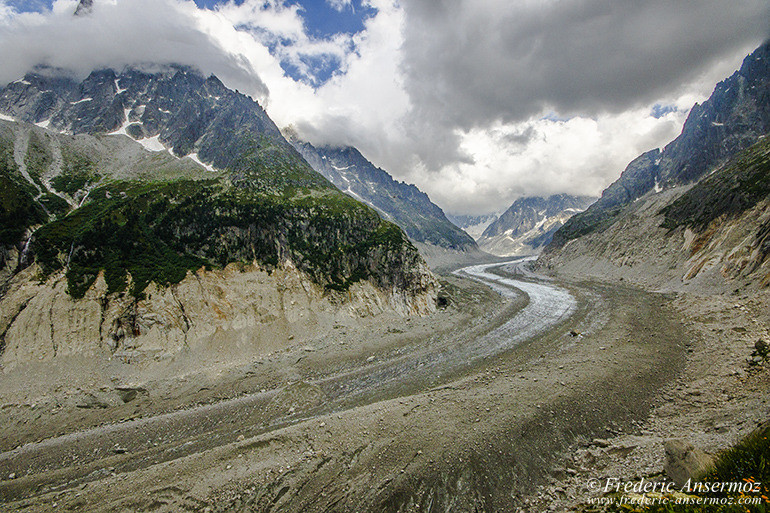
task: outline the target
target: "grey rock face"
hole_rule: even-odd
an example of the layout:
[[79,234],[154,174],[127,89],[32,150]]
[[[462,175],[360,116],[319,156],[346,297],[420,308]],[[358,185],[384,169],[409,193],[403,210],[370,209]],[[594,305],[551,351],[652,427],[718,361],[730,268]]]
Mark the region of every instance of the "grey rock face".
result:
[[314,169],[329,180],[342,191],[374,208],[386,219],[393,222],[403,229],[412,240],[446,248],[462,250],[476,249],[476,243],[471,237],[449,221],[443,211],[430,200],[428,196],[414,185],[394,180],[386,171],[376,167],[364,157],[357,149],[350,147],[339,148],[327,147],[319,148],[290,136],[289,140]]
[[258,103],[245,95],[228,89],[214,75],[206,78],[196,70],[181,66],[166,66],[159,70],[126,69],[119,73],[111,69],[95,71],[79,84],[59,70],[40,68],[0,90],[0,112],[21,121],[39,124],[63,133],[96,135],[120,132],[142,142],[154,138],[179,158],[195,152],[200,160],[219,169],[245,173],[252,163],[246,156],[266,150],[272,154],[262,158],[262,164],[268,166],[287,159],[303,163],[301,158],[281,135],[279,130]]

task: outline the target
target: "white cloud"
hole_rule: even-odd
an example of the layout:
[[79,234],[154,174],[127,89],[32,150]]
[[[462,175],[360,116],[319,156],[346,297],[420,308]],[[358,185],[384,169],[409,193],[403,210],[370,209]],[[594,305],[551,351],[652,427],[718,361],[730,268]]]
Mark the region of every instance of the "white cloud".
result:
[[627,163],[644,151],[663,145],[678,135],[687,112],[680,111],[670,112],[657,119],[651,116],[648,108],[595,118],[577,117],[567,120],[535,119],[515,124],[496,123],[490,127],[474,129],[458,134],[463,149],[474,158],[472,163],[449,164],[441,173],[430,174],[433,180],[425,185],[429,194],[451,212],[463,212],[475,214],[504,210],[518,197],[530,195],[547,195],[565,192],[578,195],[598,195],[608,184],[608,177],[617,176]]
[[[763,0],[707,1],[687,4],[665,0],[634,1],[514,2],[499,0],[367,0],[378,12],[364,21],[364,31],[320,39],[309,35],[301,7],[278,0],[249,0],[227,3],[213,10],[200,9],[190,0],[96,0],[93,14],[78,19],[72,16],[77,0],[56,0],[50,12],[18,14],[0,0],[0,83],[18,79],[36,63],[69,68],[83,76],[95,68],[150,62],[191,64],[220,77],[225,84],[257,98],[280,127],[291,124],[314,144],[352,145],[395,176],[417,184],[441,206],[452,213],[479,213],[500,210],[522,195],[559,193],[598,194],[639,153],[665,144],[678,134],[687,109],[709,95],[715,83],[737,68],[741,58],[765,37],[770,6]],[[326,82],[315,81],[312,63],[331,59],[339,70]],[[650,114],[654,103],[678,108],[657,119]],[[294,66],[302,81],[288,77],[281,64]],[[328,0],[332,8],[353,8],[348,0]],[[569,120],[542,119],[550,111]]]
[[341,33],[326,39],[309,38],[305,30],[305,21],[302,16],[303,10],[298,4],[285,5],[282,1],[274,0],[260,1],[248,0],[240,4],[229,3],[219,6],[216,11],[239,30],[249,32],[257,42],[272,49],[272,53],[278,61],[294,66],[304,81],[312,85],[317,85],[313,71],[308,64],[308,58],[323,61],[330,61],[343,72],[346,58],[355,48],[352,38],[349,34]]
[[336,10],[340,12],[347,8],[352,8],[351,0],[326,0],[327,4]]
[[51,12],[11,14],[0,31],[0,52],[3,56],[3,65],[0,71],[0,82],[6,83],[22,76],[34,66],[40,64],[72,70],[82,77],[95,68],[113,67],[120,68],[127,65],[150,62],[165,64],[176,63],[195,65],[258,97],[265,97],[268,93],[254,65],[267,61],[268,50],[252,48],[248,56],[234,50],[229,44],[241,38],[237,30],[222,17],[214,13],[204,14],[191,1],[167,0],[97,1],[93,12],[87,16],[75,17],[72,14],[77,3],[69,0],[56,0]]

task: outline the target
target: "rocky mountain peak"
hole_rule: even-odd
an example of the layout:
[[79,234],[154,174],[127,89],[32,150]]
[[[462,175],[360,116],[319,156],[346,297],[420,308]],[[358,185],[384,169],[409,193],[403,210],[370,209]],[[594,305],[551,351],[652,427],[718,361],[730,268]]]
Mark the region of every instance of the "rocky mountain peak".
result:
[[717,84],[709,100],[693,106],[679,136],[662,150],[646,152],[632,161],[618,179],[604,191],[601,198],[585,212],[572,218],[553,238],[555,246],[561,246],[568,241],[589,233],[603,230],[610,226],[623,208],[646,194],[696,182],[742,151],[757,143],[770,129],[770,104],[766,101],[770,91],[770,39],[744,59],[741,68],[728,78]]
[[414,185],[394,180],[392,176],[369,161],[354,147],[336,147],[328,146],[316,147],[299,139],[294,129],[290,127],[282,131],[287,138],[316,171],[329,180],[342,191],[352,197],[367,204],[379,212],[382,217],[399,225],[413,241],[447,249],[467,251],[477,249],[476,243],[471,237],[449,221],[441,208],[434,204],[426,194]]
[[80,0],[80,1],[74,13],[75,16],[79,16],[86,15],[92,12],[93,8],[93,0]]
[[[197,69],[179,65],[130,66],[120,71],[109,69],[96,70],[80,82],[54,70],[39,69],[0,90],[0,112],[18,120],[47,127],[61,133],[97,135],[107,134],[128,136],[153,151],[167,150],[179,158],[190,155],[213,168],[234,172],[238,180],[254,174],[254,156],[278,147],[281,159],[289,158],[307,168],[306,164],[281,135],[277,127],[257,102],[241,93],[226,88],[220,80],[213,76],[206,77]],[[263,179],[276,178],[269,174],[262,174]]]

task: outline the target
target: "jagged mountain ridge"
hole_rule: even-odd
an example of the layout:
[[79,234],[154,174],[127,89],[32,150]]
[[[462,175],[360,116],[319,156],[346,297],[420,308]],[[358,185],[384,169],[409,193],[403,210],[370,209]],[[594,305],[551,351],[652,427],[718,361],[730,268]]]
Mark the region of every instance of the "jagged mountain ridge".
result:
[[192,68],[181,66],[165,66],[156,72],[130,67],[119,73],[109,69],[95,71],[80,83],[55,70],[43,69],[31,73],[0,90],[0,112],[19,120],[70,134],[123,134],[133,138],[152,150],[167,149],[180,158],[188,155],[217,169],[230,171],[235,179],[242,179],[246,173],[259,174],[262,167],[270,170],[259,177],[262,187],[286,177],[290,167],[306,175],[293,177],[317,187],[325,186],[324,181],[304,161],[283,136],[259,104],[243,94],[228,89],[213,75],[207,78]]
[[572,218],[554,234],[553,247],[557,248],[578,237],[596,231],[603,231],[612,224],[625,207],[648,192],[684,185],[696,181],[743,150],[754,144],[770,130],[770,40],[766,42],[745,58],[740,69],[730,77],[719,83],[708,100],[692,108],[684,125],[681,135],[661,150],[656,149],[645,153],[632,161],[617,180],[604,191],[600,199],[583,213]]
[[329,180],[342,191],[373,207],[387,219],[400,226],[412,240],[445,248],[460,250],[476,250],[477,246],[473,238],[451,223],[440,208],[430,201],[429,197],[414,185],[394,180],[390,174],[375,166],[353,147],[316,147],[291,135],[288,139],[314,169]]
[[518,199],[502,214],[486,228],[478,239],[478,243],[483,250],[499,256],[525,255],[538,253],[545,245],[549,243],[554,232],[564,224],[570,217],[586,209],[596,199],[591,197],[577,197],[564,194],[559,194],[548,197],[527,197]]
[[[207,77],[188,67],[166,66],[153,73],[143,69],[97,70],[79,83],[59,71],[41,68],[0,90],[0,113],[7,117],[38,125],[42,129],[98,138],[115,138],[131,144],[135,138],[148,149],[185,157],[213,170],[208,180],[121,176],[113,165],[101,170],[97,163],[106,160],[81,154],[77,166],[61,166],[48,144],[39,145],[35,173],[46,180],[32,184],[25,174],[25,149],[31,147],[24,136],[8,143],[5,171],[9,180],[39,189],[30,200],[40,192],[63,197],[53,180],[79,184],[76,190],[66,191],[70,198],[87,197],[83,205],[69,205],[60,218],[52,218],[28,241],[32,254],[48,274],[66,265],[70,291],[81,295],[105,268],[110,291],[124,289],[126,271],[134,278],[133,289],[136,294],[152,280],[173,284],[189,269],[203,265],[224,266],[233,261],[252,261],[273,267],[288,259],[326,288],[342,289],[359,280],[371,280],[384,290],[405,291],[421,264],[419,255],[396,226],[381,220],[373,210],[340,193],[330,182],[314,171],[287,141],[257,102],[226,87],[215,77]],[[140,247],[131,248],[124,241],[109,237],[120,230],[138,237]],[[129,224],[114,226],[115,216],[128,216]],[[32,138],[37,130],[23,129]],[[15,246],[28,244],[22,239]]]

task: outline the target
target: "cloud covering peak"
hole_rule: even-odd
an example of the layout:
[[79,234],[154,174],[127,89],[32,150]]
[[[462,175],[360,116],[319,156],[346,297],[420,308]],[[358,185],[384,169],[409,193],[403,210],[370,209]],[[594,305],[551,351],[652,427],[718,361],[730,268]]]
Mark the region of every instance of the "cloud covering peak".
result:
[[209,16],[204,22],[195,3],[160,0],[98,1],[88,10],[82,10],[78,16],[72,15],[81,6],[75,1],[60,0],[54,2],[50,11],[38,13],[7,13],[0,21],[0,51],[4,57],[4,64],[0,73],[0,81],[6,83],[22,76],[36,65],[40,65],[70,70],[83,77],[95,69],[111,67],[119,69],[125,66],[146,63],[169,64],[177,63],[195,66],[207,72],[216,74],[230,83],[248,88],[252,94],[264,97],[268,96],[268,87],[259,79],[259,74],[248,59],[225,48],[222,42],[239,38],[239,32],[230,24]]
[[[695,2],[672,0],[547,0],[516,2],[497,0],[329,0],[323,3],[289,0],[94,0],[91,12],[76,17],[77,0],[56,0],[24,13],[16,0],[0,0],[0,51],[4,57],[0,83],[16,80],[37,65],[65,68],[83,77],[94,69],[147,63],[191,65],[218,76],[226,85],[258,99],[279,126],[293,125],[301,136],[316,144],[356,145],[371,161],[428,192],[434,201],[452,213],[478,214],[505,209],[519,196],[561,193],[596,195],[639,153],[667,143],[677,135],[692,104],[707,97],[716,82],[735,71],[743,57],[770,35],[770,4],[764,0],[702,0]],[[334,23],[344,22],[355,28],[334,30]]]

